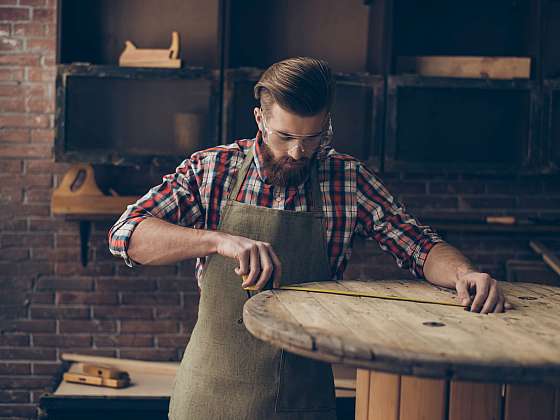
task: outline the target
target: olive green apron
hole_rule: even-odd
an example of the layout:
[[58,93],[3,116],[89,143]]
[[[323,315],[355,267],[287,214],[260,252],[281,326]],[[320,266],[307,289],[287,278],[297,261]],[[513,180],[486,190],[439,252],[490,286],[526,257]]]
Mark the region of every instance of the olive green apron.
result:
[[[203,274],[198,319],[184,354],[176,376],[170,401],[169,418],[173,420],[252,419],[336,420],[334,382],[330,364],[298,356],[257,339],[248,332],[243,324],[242,309],[248,295],[241,287],[242,280],[234,271],[237,261],[213,253],[209,258]],[[225,206],[218,230],[232,234],[270,243],[282,262],[282,285],[317,280],[327,280],[331,278],[323,223],[322,200],[317,177],[317,166],[311,165],[312,206],[309,212],[286,211],[245,204],[235,201],[253,159],[252,149],[246,156]]]

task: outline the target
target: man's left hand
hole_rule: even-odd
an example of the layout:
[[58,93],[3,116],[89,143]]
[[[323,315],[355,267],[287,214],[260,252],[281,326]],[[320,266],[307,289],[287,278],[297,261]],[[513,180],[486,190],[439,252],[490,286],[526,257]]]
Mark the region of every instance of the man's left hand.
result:
[[[507,309],[511,309],[511,305],[506,300],[503,291],[496,280],[486,273],[472,271],[457,275],[456,286],[458,297],[461,303],[466,306],[470,305],[470,311],[486,314],[493,312],[496,313],[503,312]],[[475,292],[474,300],[471,296],[471,292]]]

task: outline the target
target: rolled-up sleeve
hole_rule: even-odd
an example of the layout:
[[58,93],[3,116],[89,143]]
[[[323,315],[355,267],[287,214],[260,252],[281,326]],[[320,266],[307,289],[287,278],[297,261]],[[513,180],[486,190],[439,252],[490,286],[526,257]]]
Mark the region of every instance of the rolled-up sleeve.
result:
[[436,243],[445,241],[430,227],[422,224],[412,215],[407,212],[404,206],[393,197],[376,175],[363,164],[359,164],[357,170],[357,215],[356,234],[375,239],[379,244],[382,250],[391,254],[400,268],[409,269],[416,278],[424,278],[423,267],[427,256],[430,250]]
[[138,264],[129,257],[127,252],[131,236],[135,228],[144,220],[149,217],[156,217],[178,225],[198,228],[202,226],[204,217],[200,196],[200,187],[203,177],[203,163],[195,154],[189,159],[184,160],[176,169],[175,173],[164,175],[162,183],[152,188],[142,197],[134,203],[128,206],[126,210],[108,232],[108,240],[110,252],[114,255],[122,257],[127,265],[131,267]]

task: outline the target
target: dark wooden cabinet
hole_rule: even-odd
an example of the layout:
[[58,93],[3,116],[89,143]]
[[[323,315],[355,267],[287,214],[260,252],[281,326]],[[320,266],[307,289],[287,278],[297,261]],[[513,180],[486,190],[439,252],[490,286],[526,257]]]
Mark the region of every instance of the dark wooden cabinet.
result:
[[[481,0],[460,3],[443,0],[304,0],[214,0],[199,2],[192,0],[60,0],[56,155],[58,160],[88,160],[95,163],[148,161],[155,157],[179,160],[195,150],[254,136],[256,130],[252,110],[255,105],[252,88],[263,70],[274,62],[292,56],[313,56],[328,60],[336,74],[337,92],[333,114],[334,148],[369,162],[378,171],[432,171],[542,173],[558,170],[560,157],[559,96],[560,56],[556,50],[560,19],[559,0],[497,0],[489,3]],[[531,59],[530,79],[505,80],[444,78],[413,75],[399,64],[402,56],[465,56],[526,57]],[[140,48],[167,48],[172,30],[180,32],[182,68],[178,70],[117,68],[117,60],[128,38]]]

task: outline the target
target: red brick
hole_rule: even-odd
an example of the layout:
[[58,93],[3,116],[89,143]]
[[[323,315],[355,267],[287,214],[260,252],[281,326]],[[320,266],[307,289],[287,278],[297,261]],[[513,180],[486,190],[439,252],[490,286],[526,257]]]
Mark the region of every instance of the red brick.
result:
[[61,367],[61,363],[33,363],[32,366],[33,375],[54,375],[60,372]]
[[52,189],[37,189],[35,188],[27,190],[26,195],[26,201],[29,203],[49,203],[50,205],[52,194]]
[[19,51],[21,52],[23,47],[23,43],[21,39],[12,38],[4,37],[0,37],[0,51],[6,51],[10,52]]
[[535,195],[533,196],[523,196],[519,198],[519,207],[525,209],[551,209],[556,210],[560,209],[560,197],[552,197],[540,195]]
[[0,5],[16,5],[18,4],[18,0],[0,0]]
[[30,8],[5,7],[0,7],[0,20],[7,21],[24,21],[30,19]]
[[196,320],[198,311],[198,305],[191,305],[193,306],[181,307],[166,307],[168,306],[161,307],[157,307],[156,312],[156,319],[167,319],[190,320]]
[[108,321],[92,320],[88,321],[82,320],[59,320],[59,329],[61,333],[87,333],[110,332],[116,332],[116,323],[113,321]]
[[122,292],[122,304],[141,305],[153,305],[157,304],[162,305],[162,304],[169,305],[180,305],[180,299],[178,293],[166,293],[162,292],[154,293],[130,293]]
[[33,143],[35,144],[19,145],[0,145],[0,158],[47,158],[52,157],[52,153],[53,149],[51,144]]
[[17,203],[22,202],[23,195],[23,191],[21,187],[20,187],[14,186],[16,187],[0,187],[0,197],[4,200],[8,201],[12,203],[19,202]]
[[39,278],[36,286],[36,290],[54,290],[58,291],[67,290],[93,290],[93,282],[91,278],[76,277],[64,278],[49,276]]
[[[55,70],[47,68],[32,67],[28,69],[28,80],[32,82],[48,82],[53,83],[56,77],[56,73]],[[22,80],[21,78],[16,80]]]
[[153,347],[153,336],[149,335],[129,334],[131,335],[123,334],[116,335],[97,335],[93,336],[94,344],[97,347]]
[[30,66],[39,66],[41,57],[40,55],[32,54],[5,54],[0,56],[0,65]]
[[111,357],[117,357],[116,349],[95,349],[91,348],[81,347],[75,348],[69,347],[64,349],[65,352],[70,353],[77,353],[96,356]]
[[14,348],[10,349],[0,349],[0,360],[56,360],[57,357],[55,349],[48,349],[26,348]]
[[42,389],[51,386],[53,380],[51,376],[45,377],[27,377],[8,376],[0,378],[0,389],[24,389],[28,390],[33,389]]
[[53,178],[51,174],[43,174],[21,175],[16,175],[18,176],[0,174],[0,183],[8,183],[13,186],[30,187],[37,187],[48,188],[52,187],[53,183]]
[[[53,262],[73,260],[78,260],[80,257],[80,249],[64,248],[32,248],[31,254],[33,259],[46,260]],[[91,251],[90,256],[91,258]]]
[[186,347],[187,342],[189,337],[186,335],[158,335],[156,338],[158,347],[175,347],[173,348],[182,347]]
[[6,362],[2,362],[0,365],[0,375],[23,375],[31,373],[31,365],[28,363]]
[[[46,115],[28,115],[23,114],[19,115],[0,115],[0,128],[12,127],[41,128],[48,128],[50,123],[49,117]],[[33,130],[32,132],[42,133],[44,131],[52,131],[50,130]],[[2,91],[2,86],[0,86],[0,95]]]
[[32,129],[31,132],[31,141],[34,142],[53,142],[55,137],[55,133],[54,129]]
[[27,39],[27,50],[36,52],[39,51],[45,51],[54,53],[56,49],[55,39],[42,39]]
[[171,333],[178,332],[178,325],[176,321],[134,321],[123,320],[121,323],[121,332],[126,333]]
[[22,169],[22,161],[14,160],[7,161],[5,160],[0,160],[0,173],[10,173],[14,174],[21,173]]
[[91,347],[92,339],[91,335],[63,334],[33,334],[33,345],[39,347],[58,347],[62,348],[73,347]]
[[[137,266],[133,268],[129,267],[124,264],[122,264],[117,267],[117,275],[129,277],[150,277],[171,276],[177,274],[177,269],[175,265],[171,266]],[[105,232],[103,237],[106,238]]]
[[36,233],[18,234],[4,234],[0,235],[0,243],[2,247],[11,246],[19,247],[42,246],[53,246],[53,234],[47,233]]
[[55,296],[54,292],[35,292],[35,291],[30,294],[30,299],[32,304],[36,303],[37,304],[51,304],[55,303]]
[[58,174],[62,174],[66,172],[69,168],[68,164],[55,163],[51,160],[31,160],[29,161],[25,161],[25,165],[28,173],[45,173],[45,172]]
[[175,349],[120,349],[120,355],[122,358],[133,359],[145,360],[158,361],[177,361],[178,359]]
[[30,138],[30,133],[28,129],[0,129],[0,141],[21,142],[29,142],[31,137]]
[[[11,30],[11,25],[8,23],[0,23],[0,36],[10,36]],[[17,0],[13,0],[15,1]]]
[[38,7],[45,7],[47,4],[46,0],[20,0],[20,5],[24,5]]
[[30,335],[20,334],[0,334],[0,346],[19,347],[19,346],[24,347],[29,347],[30,339]]
[[32,404],[12,404],[8,405],[0,405],[0,412],[3,416],[13,418],[20,418],[33,419],[37,417],[37,407]]
[[57,292],[56,295],[57,296],[56,301],[60,304],[118,304],[118,297],[116,293],[101,293],[71,292]]
[[88,307],[60,307],[32,305],[30,308],[30,317],[33,319],[90,319],[90,311]]
[[0,261],[12,261],[17,262],[29,259],[29,249],[23,248],[4,248],[0,253]]
[[13,26],[13,36],[30,37],[40,37],[46,35],[46,25],[41,23],[15,23]]
[[[21,85],[0,85],[0,97],[12,97],[23,94],[24,90]],[[0,127],[3,127],[4,125],[2,121],[7,117],[18,117],[23,119],[24,115],[19,115],[17,116],[0,116]]]
[[102,291],[117,290],[151,291],[156,289],[156,284],[155,280],[149,279],[134,279],[110,278],[108,279],[96,279],[96,290]]
[[25,103],[23,99],[19,97],[11,98],[2,97],[0,100],[0,112],[26,112]]
[[508,209],[512,209],[516,206],[516,202],[514,197],[502,197],[480,196],[475,197],[459,197],[460,208],[463,209]]
[[0,81],[23,81],[24,77],[24,73],[23,69],[6,69],[0,68]]
[[25,403],[30,401],[30,396],[29,392],[25,391],[16,391],[9,390],[5,391],[0,391],[0,403],[11,403],[9,404],[18,403]]
[[53,273],[53,265],[49,263],[39,263],[35,262],[21,263],[16,264],[0,262],[0,272],[6,275],[24,275],[28,274],[43,275],[48,275]]
[[57,275],[74,275],[97,276],[103,276],[112,275],[114,271],[113,264],[104,263],[89,264],[85,267],[78,261],[73,262],[60,262],[56,264],[55,271]]
[[197,283],[195,279],[181,277],[180,278],[157,279],[158,285],[158,289],[164,291],[177,291],[194,292],[198,292],[198,287]]
[[20,207],[17,210],[17,215],[21,217],[32,216],[42,217],[50,215],[50,205],[44,204],[25,203],[21,205],[17,205]]
[[31,112],[50,113],[54,112],[55,108],[55,103],[54,99],[46,99],[42,97],[38,97],[34,98],[28,99],[26,111]]
[[93,318],[100,319],[153,319],[153,310],[149,307],[135,307],[113,306],[95,306],[93,309]]
[[0,329],[4,331],[13,332],[28,332],[32,333],[37,332],[56,332],[56,321],[52,320],[16,320],[11,322],[0,321]]
[[46,22],[54,22],[55,20],[55,14],[53,9],[48,9],[36,8],[34,9],[33,10],[33,21]]

